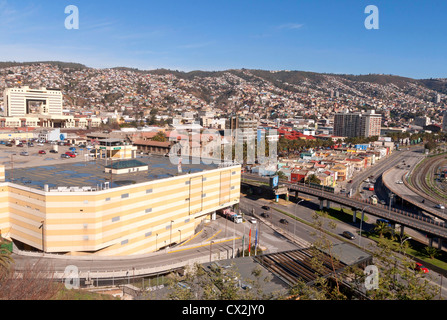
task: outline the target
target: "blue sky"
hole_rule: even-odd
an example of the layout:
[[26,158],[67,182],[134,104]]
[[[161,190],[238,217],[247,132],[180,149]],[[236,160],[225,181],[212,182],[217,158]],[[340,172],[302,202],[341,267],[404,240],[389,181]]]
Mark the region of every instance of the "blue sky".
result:
[[[379,73],[400,75],[414,78],[447,77],[447,1],[423,0],[410,1],[391,0],[281,0],[275,1],[253,0],[200,0],[142,1],[138,0],[122,1],[113,0],[105,1],[47,0],[42,1],[16,0],[0,0],[0,61],[32,61],[55,60],[82,63],[91,67],[101,68],[124,66],[142,69],[165,68],[184,71],[199,70],[222,70],[234,68],[248,68],[272,70],[298,70],[319,72],[357,74]],[[368,30],[363,26],[367,16],[364,12],[367,5],[376,5],[379,10],[379,30]],[[79,9],[79,30],[67,30],[64,25],[67,15],[64,11],[67,5],[76,5]]]

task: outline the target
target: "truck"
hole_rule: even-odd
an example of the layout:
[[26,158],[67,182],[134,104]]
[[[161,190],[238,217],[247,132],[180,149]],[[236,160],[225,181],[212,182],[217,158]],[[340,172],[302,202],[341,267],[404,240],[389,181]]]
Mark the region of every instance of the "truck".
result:
[[242,216],[232,211],[228,208],[223,210],[222,211],[222,215],[226,218],[236,223],[242,223],[243,221]]
[[369,187],[368,191],[369,190],[370,191],[374,191],[374,184],[370,184]]

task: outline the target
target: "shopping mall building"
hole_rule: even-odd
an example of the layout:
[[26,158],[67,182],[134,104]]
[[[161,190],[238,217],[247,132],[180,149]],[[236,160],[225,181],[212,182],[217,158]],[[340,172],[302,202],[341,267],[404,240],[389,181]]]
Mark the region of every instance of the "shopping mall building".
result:
[[89,255],[112,256],[144,254],[156,251],[165,246],[183,241],[194,235],[196,228],[202,223],[213,218],[217,210],[235,206],[240,202],[241,166],[232,164],[220,165],[191,164],[183,166],[182,171],[166,157],[151,157],[127,160],[110,161],[106,164],[96,161],[25,168],[14,168],[13,177],[11,172],[0,165],[0,227],[2,236],[13,241],[19,249],[71,255]]

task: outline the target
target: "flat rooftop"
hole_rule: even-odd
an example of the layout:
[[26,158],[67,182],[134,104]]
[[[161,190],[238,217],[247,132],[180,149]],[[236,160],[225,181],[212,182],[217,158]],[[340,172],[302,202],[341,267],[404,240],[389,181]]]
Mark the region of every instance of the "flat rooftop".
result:
[[[167,178],[178,176],[178,168],[177,164],[172,164],[169,157],[157,156],[138,157],[135,159],[148,165],[148,171],[113,175],[111,180],[111,174],[104,172],[106,164],[105,160],[94,160],[86,162],[71,162],[68,158],[64,164],[46,165],[23,168],[14,168],[13,172],[9,169],[5,171],[6,181],[11,183],[11,174],[14,183],[36,189],[44,190],[46,184],[51,189],[62,187],[76,187],[80,188],[84,187],[99,188],[107,182],[112,182],[110,187],[113,188]],[[215,164],[186,164],[182,163],[182,175],[216,169],[219,166]],[[110,159],[106,165],[111,164]]]

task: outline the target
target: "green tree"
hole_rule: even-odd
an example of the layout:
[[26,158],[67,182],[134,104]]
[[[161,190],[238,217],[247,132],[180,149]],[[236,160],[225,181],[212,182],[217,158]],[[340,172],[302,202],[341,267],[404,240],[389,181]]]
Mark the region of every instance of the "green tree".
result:
[[378,234],[380,238],[383,238],[384,234],[385,234],[391,230],[387,223],[382,222],[378,222],[375,226],[373,230],[374,230],[374,232]]
[[436,142],[432,141],[427,141],[429,142],[426,142],[424,146],[426,148],[424,149],[428,149],[431,153],[431,151],[437,148],[437,146]]
[[[264,275],[261,268],[254,268],[251,273],[254,279],[243,279],[233,263],[228,267],[224,267],[217,264],[211,264],[206,268],[196,263],[182,278],[178,275],[171,275],[169,283],[170,292],[167,298],[178,300],[249,300],[260,299],[264,300],[273,298],[273,294],[267,294],[262,291],[263,285],[271,280],[269,275]],[[246,286],[241,287],[242,283]]]
[[305,183],[309,183],[316,184],[320,185],[321,184],[321,180],[314,174],[310,175],[309,175],[307,179],[306,178]]
[[427,246],[425,247],[424,248],[424,252],[430,259],[434,259],[435,257],[440,255],[440,251],[434,247]]
[[[9,251],[4,248],[0,247],[0,270],[3,269],[8,269],[10,266],[14,261]],[[2,238],[0,238],[0,245],[4,244],[4,242]]]
[[284,172],[280,171],[278,171],[277,170],[276,175],[278,175],[278,178],[281,179],[287,179],[287,177]]
[[161,131],[160,131],[151,139],[154,141],[164,142],[168,141],[168,139],[165,133]]
[[366,292],[370,298],[376,300],[429,300],[434,298],[437,294],[437,290],[435,286],[431,285],[429,279],[425,277],[422,273],[416,271],[411,267],[415,264],[408,257],[396,252],[392,250],[389,241],[384,239],[379,241],[376,248],[373,253],[374,259],[379,272],[379,281],[378,288]]

